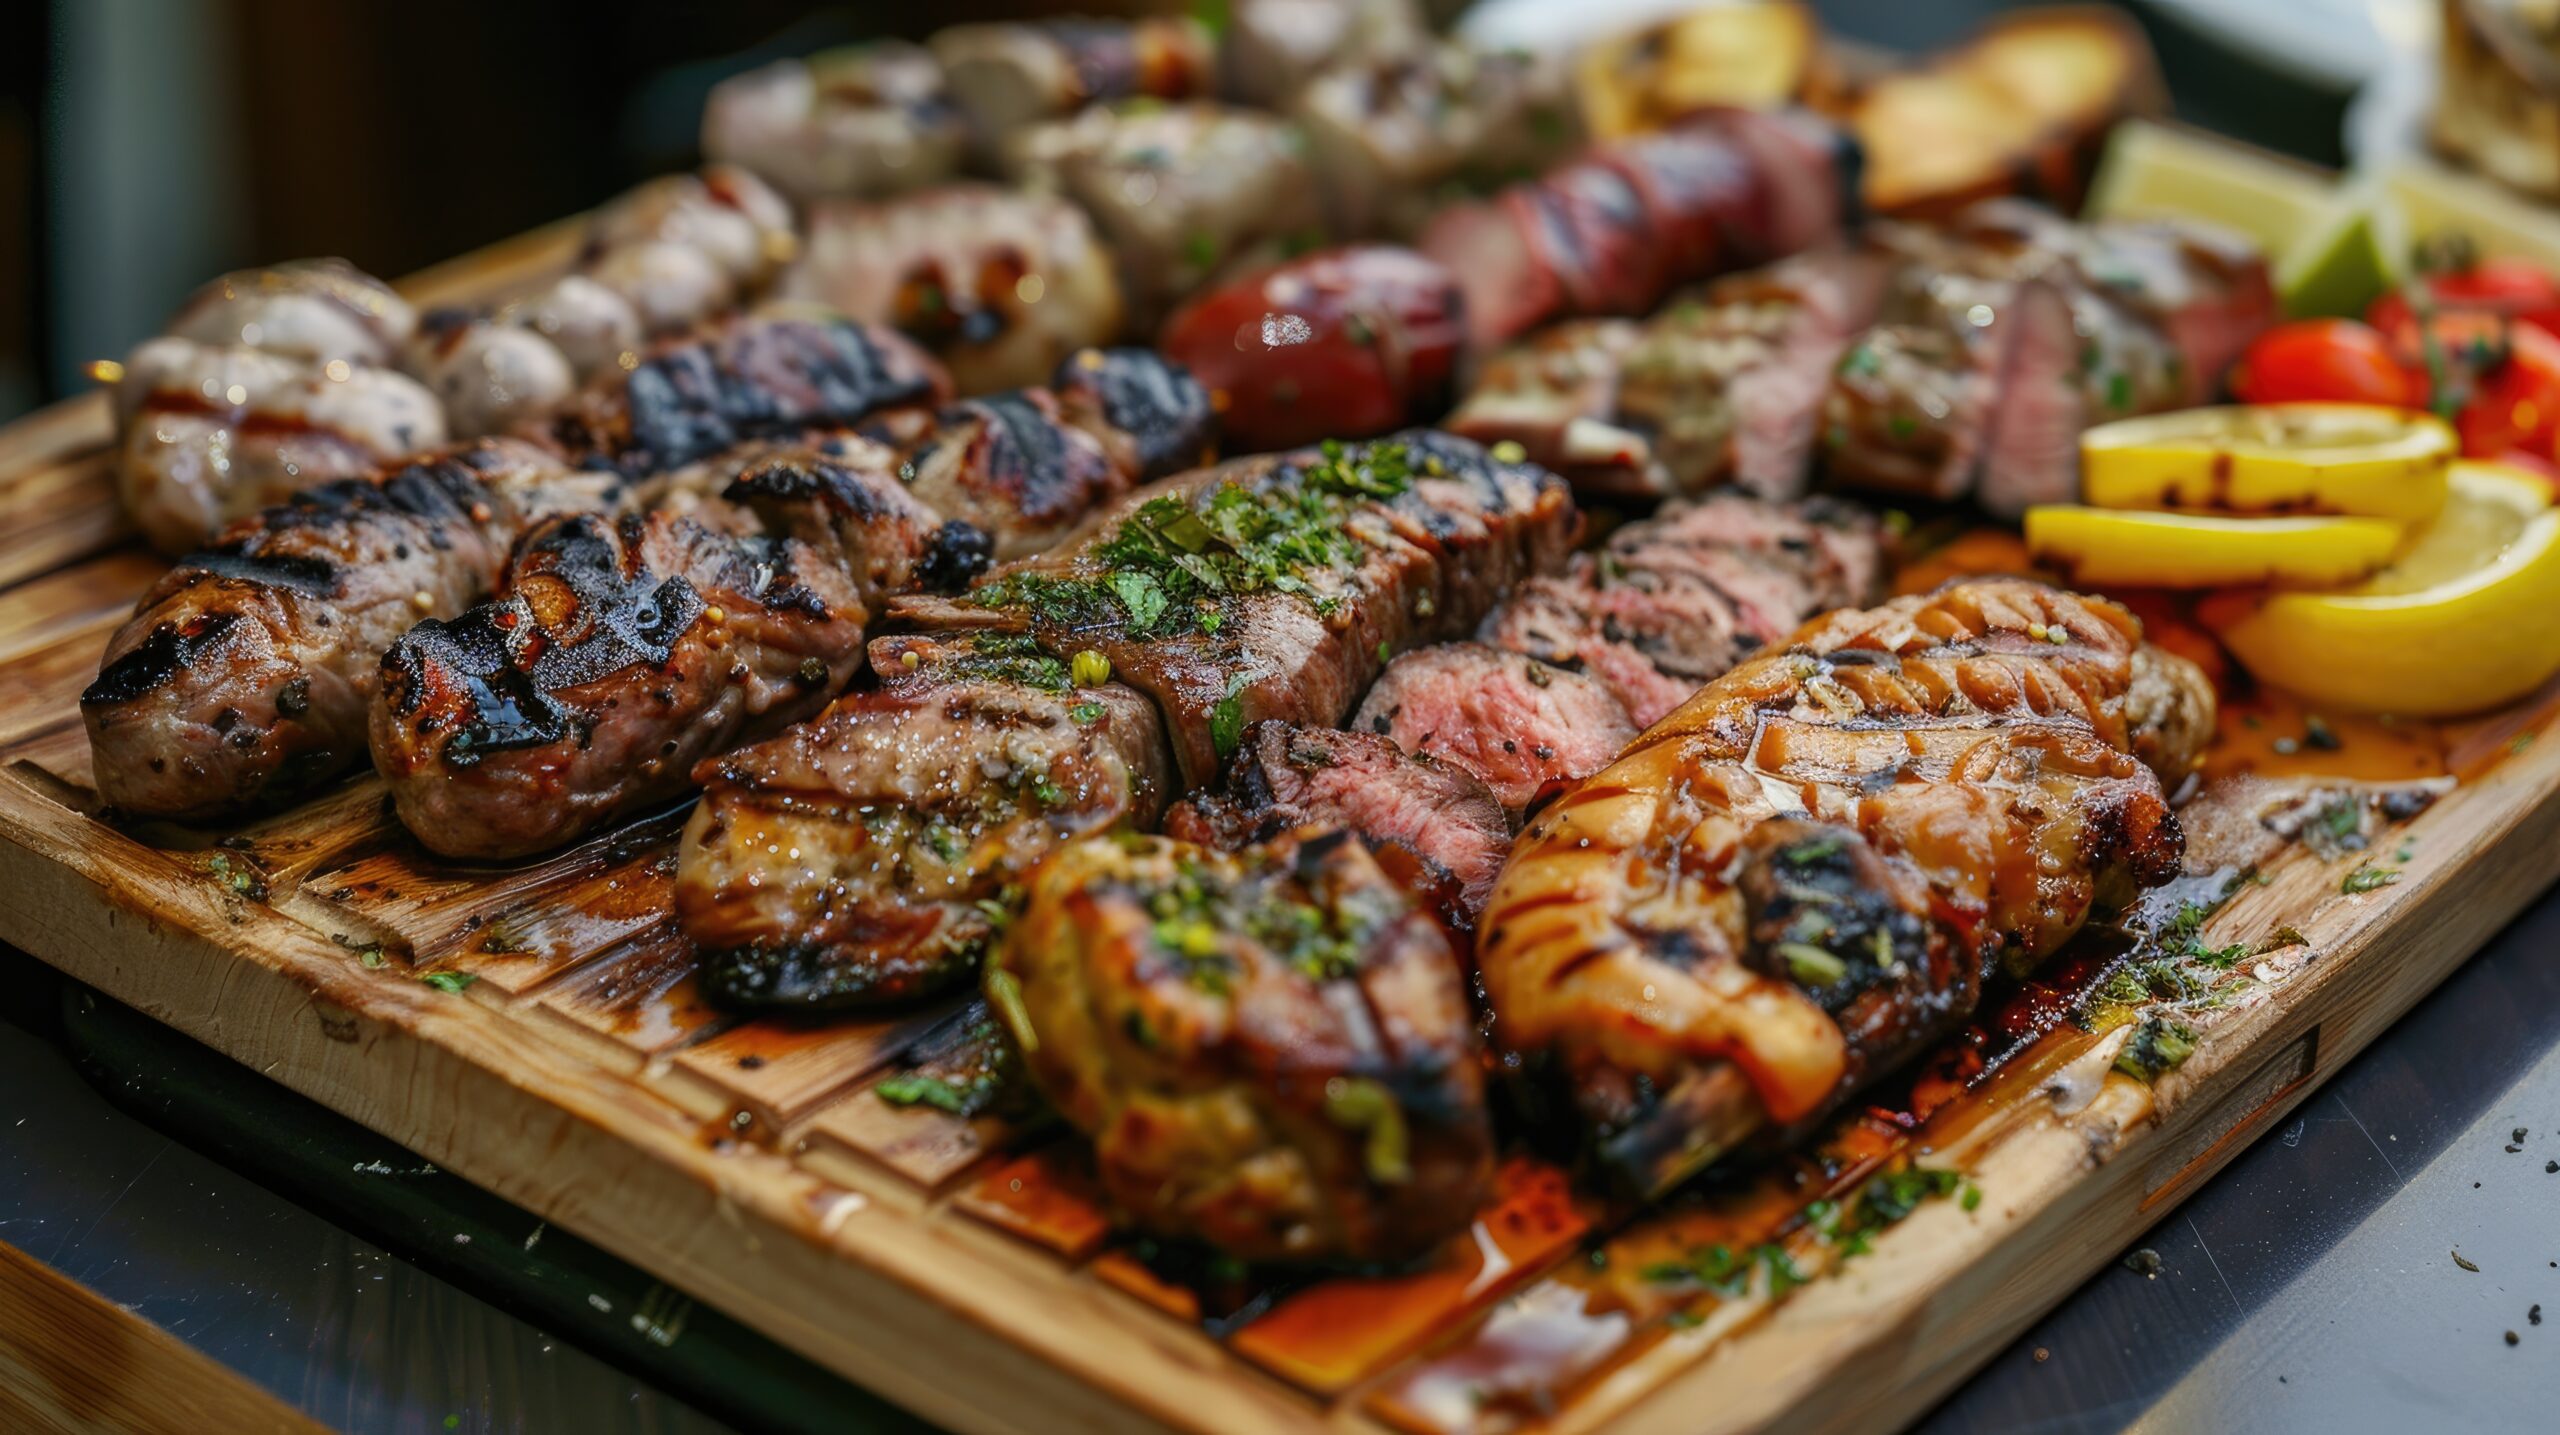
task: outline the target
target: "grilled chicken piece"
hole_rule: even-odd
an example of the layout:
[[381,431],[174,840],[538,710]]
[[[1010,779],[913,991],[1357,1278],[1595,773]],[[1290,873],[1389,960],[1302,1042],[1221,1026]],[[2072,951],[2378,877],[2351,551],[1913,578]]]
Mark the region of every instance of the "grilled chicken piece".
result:
[[1487,1190],[1492,1149],[1473,1022],[1458,962],[1444,934],[1398,890],[1350,833],[1309,831],[1233,855],[1154,838],[1090,838],[1067,847],[1034,874],[1028,906],[989,966],[990,1005],[1012,1026],[1030,1074],[1068,1122],[1091,1137],[1104,1189],[1134,1225],[1257,1262],[1390,1262],[1413,1258],[1466,1227]]
[[1480,635],[1486,643],[1590,675],[1615,696],[1638,728],[1650,726],[1711,680],[1826,609],[1872,600],[1882,579],[1881,533],[1871,514],[1836,500],[1819,497],[1783,505],[1728,491],[1673,505],[1615,532],[1599,552],[1576,554],[1563,572],[1529,578],[1484,623]]
[[384,650],[422,616],[450,616],[486,594],[502,569],[510,542],[527,524],[548,513],[606,508],[618,500],[619,481],[610,475],[567,473],[552,455],[513,440],[489,440],[421,458],[368,479],[331,482],[231,526],[214,545],[186,557],[145,594],[132,618],[110,639],[98,678],[80,697],[99,793],[109,807],[133,816],[206,820],[291,797],[364,761],[366,716]]
[[633,188],[595,211],[588,239],[590,260],[627,245],[673,242],[709,258],[739,293],[751,292],[767,282],[797,249],[789,204],[765,182],[739,166],[713,163],[696,173],[660,176]]
[[626,355],[635,362],[646,336],[639,313],[627,298],[587,275],[573,274],[562,276],[530,294],[501,306],[493,316],[496,323],[527,328],[547,339],[559,350],[582,386],[623,367]]
[[902,41],[884,40],[778,61],[713,85],[704,109],[701,144],[706,157],[754,172],[796,202],[899,193],[946,179],[958,168],[966,140],[966,124],[945,93],[940,65],[923,48]]
[[857,320],[897,327],[948,365],[961,392],[973,394],[1040,383],[1070,352],[1115,341],[1125,327],[1121,284],[1085,213],[1064,198],[969,182],[883,200],[823,202],[811,211],[806,253],[779,281],[783,297],[816,301]]
[[1215,419],[1207,396],[1187,373],[1145,349],[1083,350],[1059,364],[1052,388],[1019,390],[961,402],[937,411],[909,410],[876,422],[872,432],[896,445],[905,456],[900,472],[915,496],[939,513],[965,520],[994,537],[996,557],[1010,560],[1049,548],[1103,503],[1144,482],[1204,463],[1213,455]]
[[1458,766],[1409,755],[1377,733],[1304,727],[1272,721],[1256,724],[1239,747],[1218,793],[1197,793],[1168,813],[1163,829],[1168,837],[1228,851],[1242,850],[1302,827],[1346,829],[1361,837],[1385,871],[1457,937],[1469,934],[1511,844],[1511,824],[1482,781]]
[[[1419,433],[1384,442],[1233,462],[1126,496],[1064,553],[1003,568],[960,599],[895,599],[893,618],[947,635],[932,642],[1020,660],[1043,654],[1038,671],[1062,682],[1082,669],[1078,692],[1011,679],[991,697],[973,687],[946,702],[929,682],[943,665],[919,651],[915,688],[875,657],[887,681],[760,750],[835,770],[828,783],[861,824],[797,832],[792,843],[725,840],[735,824],[710,826],[730,803],[809,811],[808,783],[765,778],[744,756],[705,770],[711,789],[681,861],[684,924],[705,953],[706,986],[736,1004],[819,1001],[848,1005],[906,995],[967,970],[988,928],[974,901],[1004,913],[1004,887],[1076,832],[1152,823],[1170,799],[1215,781],[1247,730],[1265,717],[1330,728],[1399,648],[1462,634],[1521,573],[1553,565],[1577,522],[1560,482],[1443,436]],[[1030,771],[1012,752],[1041,733],[1083,762],[1107,742],[1114,777],[1055,782],[1059,800],[977,816],[979,777]],[[993,822],[999,838],[954,838],[937,866],[916,874],[911,837],[935,823]],[[873,861],[869,831],[907,834],[908,859]],[[936,775],[931,782],[873,777],[884,763]],[[969,775],[956,800],[937,794],[950,773]],[[758,805],[765,786],[787,796]],[[1042,816],[1062,805],[1072,821]]]
[[1090,214],[1118,268],[1132,330],[1152,334],[1181,299],[1233,268],[1273,261],[1325,233],[1319,193],[1295,131],[1273,116],[1202,102],[1144,108],[1096,108],[1016,135],[1008,154],[1006,173],[1033,191],[1065,195]]
[[1572,94],[1570,68],[1562,54],[1480,50],[1455,42],[1417,43],[1331,68],[1300,90],[1287,111],[1308,138],[1336,233],[1408,238],[1422,232],[1433,208],[1452,192],[1481,193],[1524,175],[1536,175],[1568,157],[1583,141],[1580,113]]
[[726,1006],[828,1009],[896,1001],[946,989],[972,977],[1012,890],[1043,855],[1078,835],[1156,822],[1175,782],[1159,716],[1145,697],[1118,682],[1077,687],[1066,664],[1019,637],[973,635],[876,639],[869,656],[881,686],[841,698],[822,715],[763,742],[706,762],[695,776],[707,788],[681,843],[674,908],[703,957],[700,979],[709,998]]
[[2141,643],[2138,621],[2118,606],[2020,580],[1972,580],[1868,610],[1835,612],[1709,685],[1610,767],[1556,801],[1528,826],[1487,907],[1480,970],[1502,1040],[1515,1055],[1545,1063],[1570,1091],[1610,1168],[1641,1192],[1656,1193],[1764,1132],[1797,1130],[1965,1019],[1994,965],[2024,972],[2055,950],[2091,913],[2177,875],[2184,844],[2163,790],[2192,771],[2213,699],[2194,666]]
[[1354,729],[1388,736],[1402,751],[1468,772],[1484,782],[1505,809],[1518,814],[1550,787],[1585,777],[1612,761],[1637,732],[1620,701],[1602,684],[1583,674],[1477,642],[1424,647],[1398,657],[1370,691],[1350,723]]
[[318,365],[334,359],[377,367],[391,363],[416,325],[416,313],[389,285],[339,259],[313,259],[224,274],[200,288],[183,303],[162,332],[212,347],[240,346]]
[[1428,27],[1413,0],[1241,0],[1228,8],[1226,23],[1218,38],[1218,91],[1228,100],[1267,109],[1283,109],[1325,71],[1406,55],[1428,45]]
[[846,320],[782,315],[735,317],[700,337],[661,345],[631,368],[589,388],[531,431],[585,463],[664,481],[688,466],[754,438],[792,438],[809,430],[848,427],[891,407],[947,402],[950,381],[935,362],[894,331]]
[[127,358],[116,396],[122,434],[115,467],[121,499],[145,537],[164,552],[181,554],[211,538],[227,524],[331,480],[355,477],[447,439],[442,408],[426,389],[399,372],[337,358],[318,363],[239,345],[215,346],[188,338],[163,336],[146,341]]
[[1207,94],[1213,81],[1214,45],[1206,27],[1189,18],[1147,18],[1132,20],[1061,20],[959,25],[938,30],[927,43],[942,67],[948,91],[966,115],[981,166],[1000,163],[1008,141],[1024,127],[1073,114],[1097,103],[1127,99],[1182,100]]
[[565,402],[577,389],[580,378],[561,348],[530,327],[496,323],[465,310],[445,309],[428,312],[404,355],[404,367],[430,389],[442,404],[449,429],[459,437],[475,437],[514,430]]

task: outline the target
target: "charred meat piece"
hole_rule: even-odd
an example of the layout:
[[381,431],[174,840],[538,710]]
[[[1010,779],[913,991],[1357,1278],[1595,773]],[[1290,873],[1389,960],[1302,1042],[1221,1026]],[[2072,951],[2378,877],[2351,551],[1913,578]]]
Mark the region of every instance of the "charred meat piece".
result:
[[1089,213],[1116,261],[1133,331],[1152,334],[1180,299],[1235,268],[1270,262],[1322,240],[1325,222],[1316,185],[1295,132],[1273,116],[1202,102],[1152,107],[1094,108],[1016,136],[1007,159],[1007,174],[1033,191],[1064,195]]
[[319,364],[240,345],[216,346],[183,337],[163,336],[146,341],[127,358],[116,396],[121,435],[115,466],[121,499],[145,537],[164,552],[180,554],[213,537],[225,525],[331,480],[358,477],[447,438],[442,407],[431,393],[403,373],[337,358]]
[[928,42],[952,97],[964,112],[982,165],[1001,160],[1008,140],[1026,126],[1071,115],[1094,104],[1128,99],[1183,100],[1207,94],[1213,82],[1214,44],[1205,27],[1190,19],[1150,18],[1133,20],[1080,19],[960,25],[938,30]]
[[1337,828],[1353,831],[1371,848],[1381,867],[1456,934],[1470,933],[1509,848],[1512,834],[1506,815],[1482,782],[1461,767],[1411,756],[1374,732],[1301,727],[1275,721],[1256,724],[1240,745],[1218,794],[1198,793],[1167,814],[1166,836],[1234,852],[1302,827]]
[[2182,660],[2142,648],[2138,622],[2116,605],[2018,580],[1978,580],[1809,623],[1790,644],[1727,673],[1646,734],[1624,758],[1557,800],[1529,825],[1486,909],[1481,973],[1505,1043],[1564,1082],[1594,1133],[1605,1164],[1639,1191],[1656,1193],[1766,1131],[1795,1131],[1965,1019],[1990,968],[2024,971],[2051,954],[2091,913],[2177,875],[2184,844],[2153,761],[2183,777],[2194,727],[2144,728],[2187,705],[2129,702],[2142,668],[2210,705],[2203,675]]
[[1419,247],[1457,274],[1466,288],[1470,323],[1480,344],[1499,344],[1558,317],[1644,313],[1674,287],[1834,242],[1851,216],[1856,166],[1853,141],[1827,123],[1802,113],[1705,112],[1663,132],[1603,144],[1534,181],[1511,186],[1487,201],[1445,209],[1424,232]]
[[733,319],[699,338],[663,345],[641,359],[628,374],[617,374],[583,392],[537,431],[579,460],[632,475],[662,477],[749,439],[794,436],[810,429],[851,426],[889,407],[946,402],[950,383],[938,364],[893,331],[848,320],[752,316]]
[[963,401],[936,411],[910,410],[880,420],[870,430],[903,453],[901,473],[914,496],[947,517],[965,520],[993,537],[996,557],[1012,559],[1048,548],[1103,503],[1148,480],[1202,463],[1213,453],[1215,418],[1207,397],[1185,371],[1142,349],[1083,350],[1059,364],[1053,388],[1022,389]]
[[368,479],[332,482],[231,526],[214,545],[185,557],[144,595],[133,617],[110,639],[98,678],[80,698],[100,796],[115,811],[138,816],[203,820],[247,810],[307,789],[364,761],[366,716],[384,650],[422,616],[450,616],[488,593],[517,531],[542,513],[607,507],[619,484],[608,475],[566,473],[553,456],[516,441],[490,440],[419,459]]
[[339,259],[312,259],[224,274],[196,290],[170,319],[163,333],[213,347],[244,347],[317,365],[336,360],[379,367],[391,363],[415,327],[416,314],[391,286]]
[[877,639],[870,653],[879,688],[844,696],[820,716],[763,742],[708,761],[695,774],[706,790],[681,843],[675,910],[701,954],[704,991],[727,1007],[825,1009],[880,1004],[941,991],[971,978],[986,944],[1010,913],[1009,896],[1042,856],[1079,835],[1156,822],[1173,787],[1173,773],[1158,714],[1145,697],[1118,683],[1077,686],[1068,665],[1019,636],[974,635]]
[[1482,193],[1525,175],[1535,175],[1567,158],[1584,139],[1566,56],[1517,50],[1485,51],[1454,42],[1429,42],[1335,66],[1306,85],[1285,109],[1308,137],[1334,226],[1341,234],[1410,237],[1422,231],[1433,207],[1452,193]]
[[1223,428],[1239,450],[1266,451],[1301,446],[1328,437],[1368,437],[1412,424],[1445,410],[1466,339],[1462,292],[1450,273],[1414,251],[1386,246],[1359,245],[1324,250],[1246,275],[1192,299],[1166,323],[1161,343],[1166,354],[1195,374],[1216,398]]
[[871,197],[911,190],[949,178],[961,161],[967,133],[961,115],[945,93],[940,65],[922,48],[902,41],[885,40],[777,61],[713,85],[704,109],[701,143],[706,156],[754,172],[797,203],[840,197]]
[[1471,641],[1421,648],[1398,657],[1367,695],[1350,726],[1389,737],[1404,751],[1469,773],[1483,781],[1506,810],[1518,814],[1551,787],[1585,777],[1612,761],[1637,732],[1621,702],[1601,683],[1581,673]]
[[1125,327],[1121,284],[1084,211],[1057,195],[1017,193],[982,184],[956,184],[884,200],[823,202],[811,212],[806,254],[781,278],[781,295],[815,301],[860,321],[894,326],[947,364],[960,391],[971,394],[1038,384],[1068,355],[1086,346],[1112,343]]
[[426,846],[449,857],[508,858],[544,851],[646,803],[684,792],[698,759],[815,710],[859,668],[866,608],[844,565],[795,539],[731,538],[669,513],[613,519],[585,516],[556,520],[528,534],[512,561],[501,599],[448,620],[422,622],[385,654],[370,726],[371,747],[403,823]]
[[1309,831],[1234,855],[1158,839],[1096,838],[1070,845],[1034,874],[1028,906],[989,966],[990,1005],[1012,1026],[1030,1074],[1068,1122],[1092,1138],[1103,1186],[1132,1223],[1161,1235],[1202,1241],[1247,1262],[1377,1262],[1411,1259],[1465,1228],[1488,1186],[1491,1138],[1464,979],[1445,934],[1398,890],[1350,833]]
[[1622,527],[1597,553],[1576,554],[1563,572],[1527,579],[1483,625],[1480,637],[1497,647],[1586,673],[1614,694],[1638,729],[1651,726],[1703,684],[1786,635],[1818,611],[1871,599],[1882,576],[1881,535],[1872,516],[1835,500],[1816,498],[1786,505],[1723,491],[1697,501],[1666,505],[1655,517]]

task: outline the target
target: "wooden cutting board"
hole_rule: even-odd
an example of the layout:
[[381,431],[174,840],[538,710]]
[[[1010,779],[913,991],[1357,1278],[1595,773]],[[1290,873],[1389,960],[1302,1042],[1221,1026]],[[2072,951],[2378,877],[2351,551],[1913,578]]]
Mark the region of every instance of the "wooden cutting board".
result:
[[[106,480],[107,404],[92,396],[0,429],[0,938],[357,1120],[928,1417],[966,1429],[1500,1429],[1541,1414],[1561,1428],[1867,1430],[1910,1421],[2180,1200],[2419,998],[2560,874],[2560,740],[2530,741],[2548,705],[2447,731],[2465,779],[2406,828],[2397,884],[2349,895],[2339,863],[2292,851],[2221,909],[2207,935],[2223,943],[2294,927],[2309,948],[2219,1012],[2184,1065],[2152,1086],[2109,1070],[2121,1038],[2064,1030],[1906,1143],[1932,1163],[1958,1165],[1981,1198],[1929,1202],[1859,1255],[1776,1300],[1629,1287],[1627,1272],[1685,1253],[1700,1230],[1739,1230],[1726,1210],[1608,1214],[1534,1157],[1509,1158],[1493,1205],[1438,1258],[1408,1273],[1221,1292],[1243,1304],[1215,1310],[1114,1233],[1058,1132],[884,1103],[870,1086],[964,1015],[946,1007],[823,1025],[728,1019],[702,1005],[665,907],[675,821],[663,814],[535,864],[499,869],[444,865],[407,841],[369,777],[234,833],[126,832],[98,821],[76,702],[110,633],[163,565],[128,539]],[[422,301],[501,293],[564,262],[574,239],[555,229],[444,267],[405,286]],[[418,979],[433,971],[475,978],[459,992]]]

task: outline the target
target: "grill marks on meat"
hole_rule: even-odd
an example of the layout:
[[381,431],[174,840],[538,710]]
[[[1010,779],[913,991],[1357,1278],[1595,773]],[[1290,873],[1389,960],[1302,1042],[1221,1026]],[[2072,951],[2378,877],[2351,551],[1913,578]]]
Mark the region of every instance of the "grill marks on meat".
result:
[[1665,506],[1655,517],[1620,528],[1598,552],[1576,554],[1562,572],[1527,579],[1484,623],[1479,637],[1491,645],[1585,673],[1614,695],[1638,730],[1658,721],[1706,682],[1781,639],[1814,613],[1871,599],[1882,577],[1881,534],[1870,514],[1822,497],[1781,505],[1731,491]]
[[1471,773],[1488,787],[1504,809],[1517,814],[1551,787],[1584,777],[1610,763],[1637,732],[1622,704],[1607,688],[1587,675],[1472,641],[1418,649],[1397,658],[1367,696],[1350,724],[1355,730],[1387,736],[1403,751]]
[[[2194,667],[2141,646],[2137,621],[2115,605],[2016,580],[1974,580],[1870,610],[1836,612],[1708,686],[1616,763],[1552,804],[1531,823],[1488,904],[1479,964],[1506,1043],[1549,1064],[1571,1090],[1612,1168],[1642,1190],[1660,1190],[1765,1130],[1798,1128],[1965,1018],[1992,963],[2023,970],[2050,954],[2092,911],[2175,876],[2184,846],[2153,763],[2183,776],[2200,728],[2176,716],[2212,699]],[[2190,695],[2184,702],[2132,701],[2142,669]]]
[[[1128,495],[1066,552],[1000,569],[964,599],[898,599],[895,615],[942,637],[919,640],[983,654],[991,642],[1063,682],[1079,662],[1089,684],[1106,661],[1112,680],[1070,692],[1015,682],[930,706],[887,664],[880,694],[858,694],[767,748],[798,747],[851,771],[902,753],[936,773],[1015,767],[1004,746],[1027,724],[1085,748],[1109,739],[1117,770],[1147,778],[1100,807],[1073,801],[1074,821],[1022,820],[1001,809],[1003,841],[958,845],[920,890],[937,903],[930,922],[909,921],[919,861],[866,858],[871,832],[911,833],[962,820],[914,784],[886,793],[848,778],[843,801],[875,804],[859,825],[806,834],[788,862],[750,841],[709,850],[729,828],[697,826],[679,874],[686,925],[705,952],[709,989],[740,1005],[805,999],[851,1004],[903,995],[967,969],[983,939],[985,914],[963,915],[967,902],[1001,903],[1004,885],[1080,828],[1152,824],[1171,797],[1215,783],[1244,734],[1264,719],[1333,728],[1397,650],[1465,633],[1519,575],[1553,565],[1577,522],[1561,483],[1448,437],[1418,432],[1375,444],[1238,461]],[[762,777],[734,763],[713,774],[705,812],[748,801]],[[919,649],[914,681],[928,691],[940,665]],[[981,710],[1000,696],[1008,706],[994,719]]]
[[1359,842],[1339,831],[1297,834],[1233,855],[1158,839],[1100,838],[1073,843],[1036,873],[1026,910],[994,959],[990,978],[1017,999],[1002,1004],[1033,1078],[1068,1122],[1091,1137],[1103,1188],[1130,1221],[1161,1235],[1203,1241],[1244,1260],[1380,1262],[1411,1258],[1466,1227],[1489,1184],[1492,1143],[1468,998],[1448,938],[1397,889]]
[[1469,934],[1511,844],[1511,828],[1501,806],[1482,781],[1459,765],[1409,755],[1375,732],[1300,727],[1276,721],[1257,724],[1238,748],[1220,792],[1195,794],[1167,815],[1164,830],[1169,837],[1227,851],[1238,851],[1300,828],[1333,828],[1354,832],[1370,847],[1381,868],[1457,936]]
[[705,764],[695,775],[707,788],[682,842],[674,904],[686,931],[704,951],[702,982],[711,999],[733,1007],[843,1008],[922,996],[969,980],[1017,885],[1039,858],[1077,835],[1156,823],[1175,782],[1155,707],[1122,683],[1076,688],[1066,665],[1023,638],[984,634],[882,638],[871,646],[879,688],[843,697],[816,719]]
[[590,515],[554,520],[527,535],[510,566],[502,599],[450,620],[423,622],[386,652],[371,724],[372,748],[402,821],[426,846],[450,856],[504,858],[546,850],[620,814],[683,790],[694,762],[751,732],[788,722],[816,708],[858,669],[865,607],[846,567],[798,540],[716,534],[684,516],[657,513],[614,520]]
[[135,816],[208,820],[292,795],[363,761],[366,717],[383,650],[423,614],[452,615],[490,591],[515,533],[545,511],[606,507],[619,487],[610,475],[565,473],[553,456],[516,441],[489,440],[419,459],[367,480],[340,480],[235,524],[213,545],[183,559],[151,589],[109,643],[98,679],[80,697],[101,797],[112,809]]

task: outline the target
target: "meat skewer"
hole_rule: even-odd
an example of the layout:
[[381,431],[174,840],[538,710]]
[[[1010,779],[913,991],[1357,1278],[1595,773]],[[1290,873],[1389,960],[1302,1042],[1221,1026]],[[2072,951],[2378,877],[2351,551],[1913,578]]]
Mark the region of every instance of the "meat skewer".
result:
[[621,488],[613,474],[570,473],[550,454],[519,441],[488,440],[420,458],[366,479],[336,480],[234,525],[214,544],[182,560],[144,595],[131,619],[110,639],[98,678],[80,697],[100,796],[116,812],[147,817],[206,820],[281,800],[362,762],[365,718],[383,649],[421,617],[455,614],[490,591],[515,535],[542,514],[608,508]]
[[2139,624],[2120,607],[2019,580],[1981,580],[1822,619],[1706,687],[1613,765],[1556,801],[1530,824],[1487,905],[1479,965],[1502,1045],[1562,1083],[1593,1134],[1604,1166],[1640,1194],[1653,1195],[1758,1137],[1800,1131],[1873,1078],[1952,1030],[1971,1011],[1989,969],[2030,970],[2100,906],[2177,875],[2184,844],[2163,790],[2188,776],[2212,727],[2212,692],[2192,664],[2142,644]]

